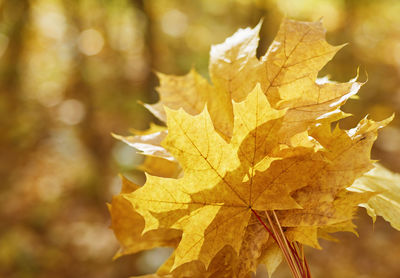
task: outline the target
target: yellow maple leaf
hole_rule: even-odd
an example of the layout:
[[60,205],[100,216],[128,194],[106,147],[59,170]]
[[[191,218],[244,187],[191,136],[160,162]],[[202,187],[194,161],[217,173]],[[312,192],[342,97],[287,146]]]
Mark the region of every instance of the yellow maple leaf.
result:
[[[355,80],[345,83],[337,83],[317,78],[318,72],[342,46],[334,47],[327,43],[321,22],[300,22],[285,19],[272,45],[260,60],[256,56],[260,24],[253,28],[241,29],[223,43],[212,47],[209,67],[212,85],[193,70],[184,76],[167,76],[160,73],[160,103],[145,106],[168,125],[166,129],[159,128],[131,137],[117,137],[153,159],[158,159],[157,167],[149,167],[145,185],[121,196],[127,203],[119,199],[111,208],[115,211],[113,219],[130,218],[123,211],[128,211],[145,224],[128,235],[113,222],[113,227],[124,243],[128,237],[132,245],[142,240],[150,249],[155,244],[147,242],[152,238],[161,246],[167,240],[177,240],[174,253],[153,277],[248,277],[260,263],[266,263],[269,273],[273,272],[282,259],[281,249],[295,277],[308,277],[306,264],[299,254],[298,243],[320,248],[318,238],[330,238],[329,233],[340,231],[354,231],[352,219],[358,205],[368,202],[377,193],[347,188],[373,167],[370,158],[371,147],[376,138],[378,129],[390,122],[391,118],[380,122],[364,119],[352,130],[331,129],[331,123],[348,115],[339,109],[347,99],[356,93],[362,84]],[[168,163],[172,171],[156,174],[157,169]],[[172,233],[172,237],[158,238],[163,232]],[[133,252],[128,247],[126,253]]]
[[198,261],[193,261],[177,268],[171,272],[171,267],[173,266],[175,258],[175,252],[159,269],[155,277],[169,277],[172,273],[172,277],[251,277],[249,270],[255,271],[256,267],[261,263],[267,264],[269,269],[272,271],[278,266],[282,259],[279,248],[277,248],[275,243],[264,228],[259,223],[253,214],[245,232],[242,245],[239,254],[234,251],[232,247],[228,245],[221,249],[213,259],[207,269],[203,264]]
[[351,188],[357,191],[366,192],[376,192],[378,193],[367,201],[369,202],[359,205],[366,208],[369,215],[375,220],[377,215],[382,217],[391,224],[393,228],[400,230],[400,175],[393,173],[379,164],[375,164],[375,168],[370,171],[355,181]]
[[142,234],[144,227],[144,218],[133,209],[131,204],[124,198],[124,194],[127,194],[133,192],[139,188],[137,185],[122,177],[122,187],[121,194],[113,197],[112,203],[108,205],[111,217],[111,228],[113,229],[114,233],[121,244],[121,248],[114,257],[115,259],[124,255],[138,252],[144,250],[151,249],[160,246],[176,246],[180,239],[181,235],[180,231],[171,229],[167,230],[150,231],[150,233]]

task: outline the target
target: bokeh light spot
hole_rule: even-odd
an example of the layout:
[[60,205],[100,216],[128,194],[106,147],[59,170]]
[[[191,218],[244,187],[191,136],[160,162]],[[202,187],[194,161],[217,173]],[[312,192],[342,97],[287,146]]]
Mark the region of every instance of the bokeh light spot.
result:
[[48,37],[56,39],[61,39],[63,36],[66,30],[66,25],[65,18],[62,14],[54,12],[39,12],[36,16],[38,23],[39,30],[43,33],[42,34]]
[[113,149],[112,153],[113,153],[114,158],[118,164],[126,168],[133,168],[140,164],[143,160],[143,159],[142,155],[138,154],[137,150],[133,148],[126,144],[118,142]]
[[85,110],[84,105],[79,101],[74,99],[70,99],[62,102],[59,107],[58,112],[59,120],[64,123],[68,125],[75,125],[81,122],[85,115]]
[[51,81],[48,81],[41,83],[37,91],[36,96],[37,100],[43,105],[48,107],[52,107],[57,105],[61,102],[63,97],[62,90],[62,86],[63,85],[58,82]]
[[167,34],[174,37],[181,37],[186,32],[188,23],[187,16],[179,10],[173,9],[165,13],[162,17],[161,22],[162,30]]
[[98,54],[103,49],[104,43],[104,39],[101,33],[98,31],[94,29],[87,29],[82,32],[79,37],[78,42],[78,46],[80,51],[84,54],[88,56],[92,56]]

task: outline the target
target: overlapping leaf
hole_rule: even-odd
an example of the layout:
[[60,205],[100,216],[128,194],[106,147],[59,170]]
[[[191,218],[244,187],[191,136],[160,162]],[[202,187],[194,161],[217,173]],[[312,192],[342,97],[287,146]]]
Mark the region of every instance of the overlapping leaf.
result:
[[[138,242],[149,248],[159,245],[171,245],[176,247],[174,253],[154,277],[247,277],[261,263],[266,264],[271,274],[282,259],[277,246],[255,215],[264,216],[267,211],[275,211],[288,239],[319,248],[318,237],[329,238],[329,233],[339,231],[355,231],[351,219],[358,205],[367,202],[374,195],[373,190],[348,190],[349,186],[371,168],[370,151],[379,129],[392,119],[379,122],[364,119],[352,130],[331,129],[331,123],[347,116],[340,109],[347,99],[357,92],[362,84],[354,80],[343,84],[317,78],[318,71],[329,61],[340,48],[329,45],[325,40],[322,24],[284,20],[274,41],[265,55],[257,60],[258,35],[261,24],[252,29],[241,29],[223,43],[212,47],[209,67],[212,85],[193,70],[185,76],[168,76],[160,74],[160,103],[146,106],[153,114],[166,122],[167,128],[131,137],[118,137],[153,159],[157,159],[156,167],[148,167],[147,181],[144,186],[115,198],[111,207],[114,230],[125,248],[124,253],[139,251],[131,247]],[[125,221],[142,223],[128,233],[121,223]],[[171,172],[156,173],[164,164]]]
[[364,192],[377,192],[367,203],[360,204],[365,207],[369,215],[375,220],[377,216],[381,216],[392,225],[393,228],[400,230],[400,175],[393,173],[382,166],[377,163],[373,169],[355,181],[355,182],[350,188],[354,190]]
[[121,244],[121,248],[115,256],[117,258],[123,255],[137,252],[161,246],[176,246],[179,241],[181,236],[181,231],[172,229],[152,231],[142,234],[144,227],[144,220],[142,216],[135,211],[130,203],[124,198],[124,194],[128,194],[138,189],[140,187],[125,178],[122,178],[122,187],[121,194],[113,197],[112,203],[108,206],[112,219],[111,227]]

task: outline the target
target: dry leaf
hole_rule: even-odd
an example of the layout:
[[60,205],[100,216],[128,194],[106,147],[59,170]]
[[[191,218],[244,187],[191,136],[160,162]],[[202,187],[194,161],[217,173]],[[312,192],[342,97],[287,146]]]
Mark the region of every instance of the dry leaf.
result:
[[370,171],[355,181],[351,188],[357,191],[366,192],[376,192],[378,193],[367,201],[369,202],[359,205],[366,208],[369,215],[375,220],[377,216],[381,216],[392,225],[393,228],[400,230],[400,175],[393,173],[379,164],[375,164],[375,168]]
[[124,194],[128,194],[137,190],[139,186],[122,177],[122,187],[121,194],[113,197],[112,203],[108,205],[111,216],[112,225],[111,226],[117,239],[118,239],[121,244],[121,248],[114,257],[114,259],[124,255],[138,252],[144,250],[150,249],[161,246],[176,246],[180,239],[181,235],[180,231],[171,229],[165,230],[152,231],[144,234],[142,234],[144,227],[144,218],[133,209],[131,204],[124,198]]
[[[266,264],[270,275],[283,259],[278,247],[265,228],[269,211],[276,214],[288,240],[319,248],[318,237],[330,238],[329,233],[340,231],[354,231],[352,220],[357,206],[370,200],[376,193],[365,190],[356,191],[347,188],[373,167],[369,152],[377,135],[377,130],[390,122],[392,118],[380,122],[364,119],[352,130],[331,129],[331,123],[349,115],[340,111],[340,106],[357,92],[362,84],[355,80],[345,83],[337,83],[324,79],[317,79],[318,72],[341,47],[332,46],[327,43],[321,22],[300,22],[285,19],[271,47],[259,61],[256,57],[260,24],[253,28],[241,29],[223,43],[212,47],[209,67],[212,85],[192,69],[186,76],[168,76],[160,74],[160,103],[145,106],[167,124],[167,130],[120,139],[137,148],[145,155],[158,159],[160,169],[167,162],[182,167],[160,174],[148,173],[145,185],[132,192],[120,195],[132,206],[126,209],[141,215],[145,222],[142,236],[132,230],[132,238],[139,244],[154,234],[181,232],[175,251],[154,277],[248,277],[260,263]],[[172,239],[168,236],[160,240]]]

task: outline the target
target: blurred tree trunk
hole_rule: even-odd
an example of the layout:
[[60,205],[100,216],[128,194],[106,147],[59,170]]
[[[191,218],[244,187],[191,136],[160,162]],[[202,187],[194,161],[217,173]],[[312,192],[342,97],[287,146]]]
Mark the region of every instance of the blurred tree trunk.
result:
[[146,56],[148,64],[150,69],[144,82],[145,85],[143,89],[145,93],[143,97],[145,102],[154,102],[158,100],[158,95],[154,89],[157,83],[157,78],[152,72],[155,68],[155,62],[153,62],[157,60],[157,54],[155,50],[153,36],[153,20],[152,5],[151,1],[139,0],[131,0],[132,5],[145,15],[147,19],[146,25],[146,29],[144,30],[145,42]]
[[0,20],[3,24],[3,32],[8,38],[8,45],[6,50],[0,60],[0,125],[2,129],[2,134],[0,137],[0,157],[5,158],[0,161],[0,178],[3,185],[9,185],[13,177],[14,170],[26,161],[26,156],[36,145],[40,138],[43,134],[36,129],[41,128],[30,121],[28,114],[36,111],[30,111],[36,107],[28,106],[21,95],[21,74],[20,70],[22,55],[24,47],[24,38],[30,17],[30,8],[29,1],[25,0],[18,1],[3,1],[0,13],[1,15]]
[[[82,121],[75,126],[78,132],[79,138],[84,145],[85,149],[89,151],[90,161],[93,171],[90,184],[86,185],[87,194],[92,195],[88,198],[98,200],[103,203],[101,196],[103,195],[108,182],[107,176],[110,170],[109,166],[111,146],[107,143],[107,139],[104,135],[98,128],[101,125],[96,118],[95,95],[93,88],[84,77],[85,71],[87,68],[87,57],[78,51],[78,49],[74,49],[76,57],[76,62],[72,67],[69,80],[65,94],[67,98],[73,98],[81,101],[85,109],[85,115]],[[84,27],[82,23],[79,10],[80,6],[79,0],[72,6],[70,1],[64,0],[63,4],[66,16],[70,22],[68,22],[78,30],[82,31]]]

